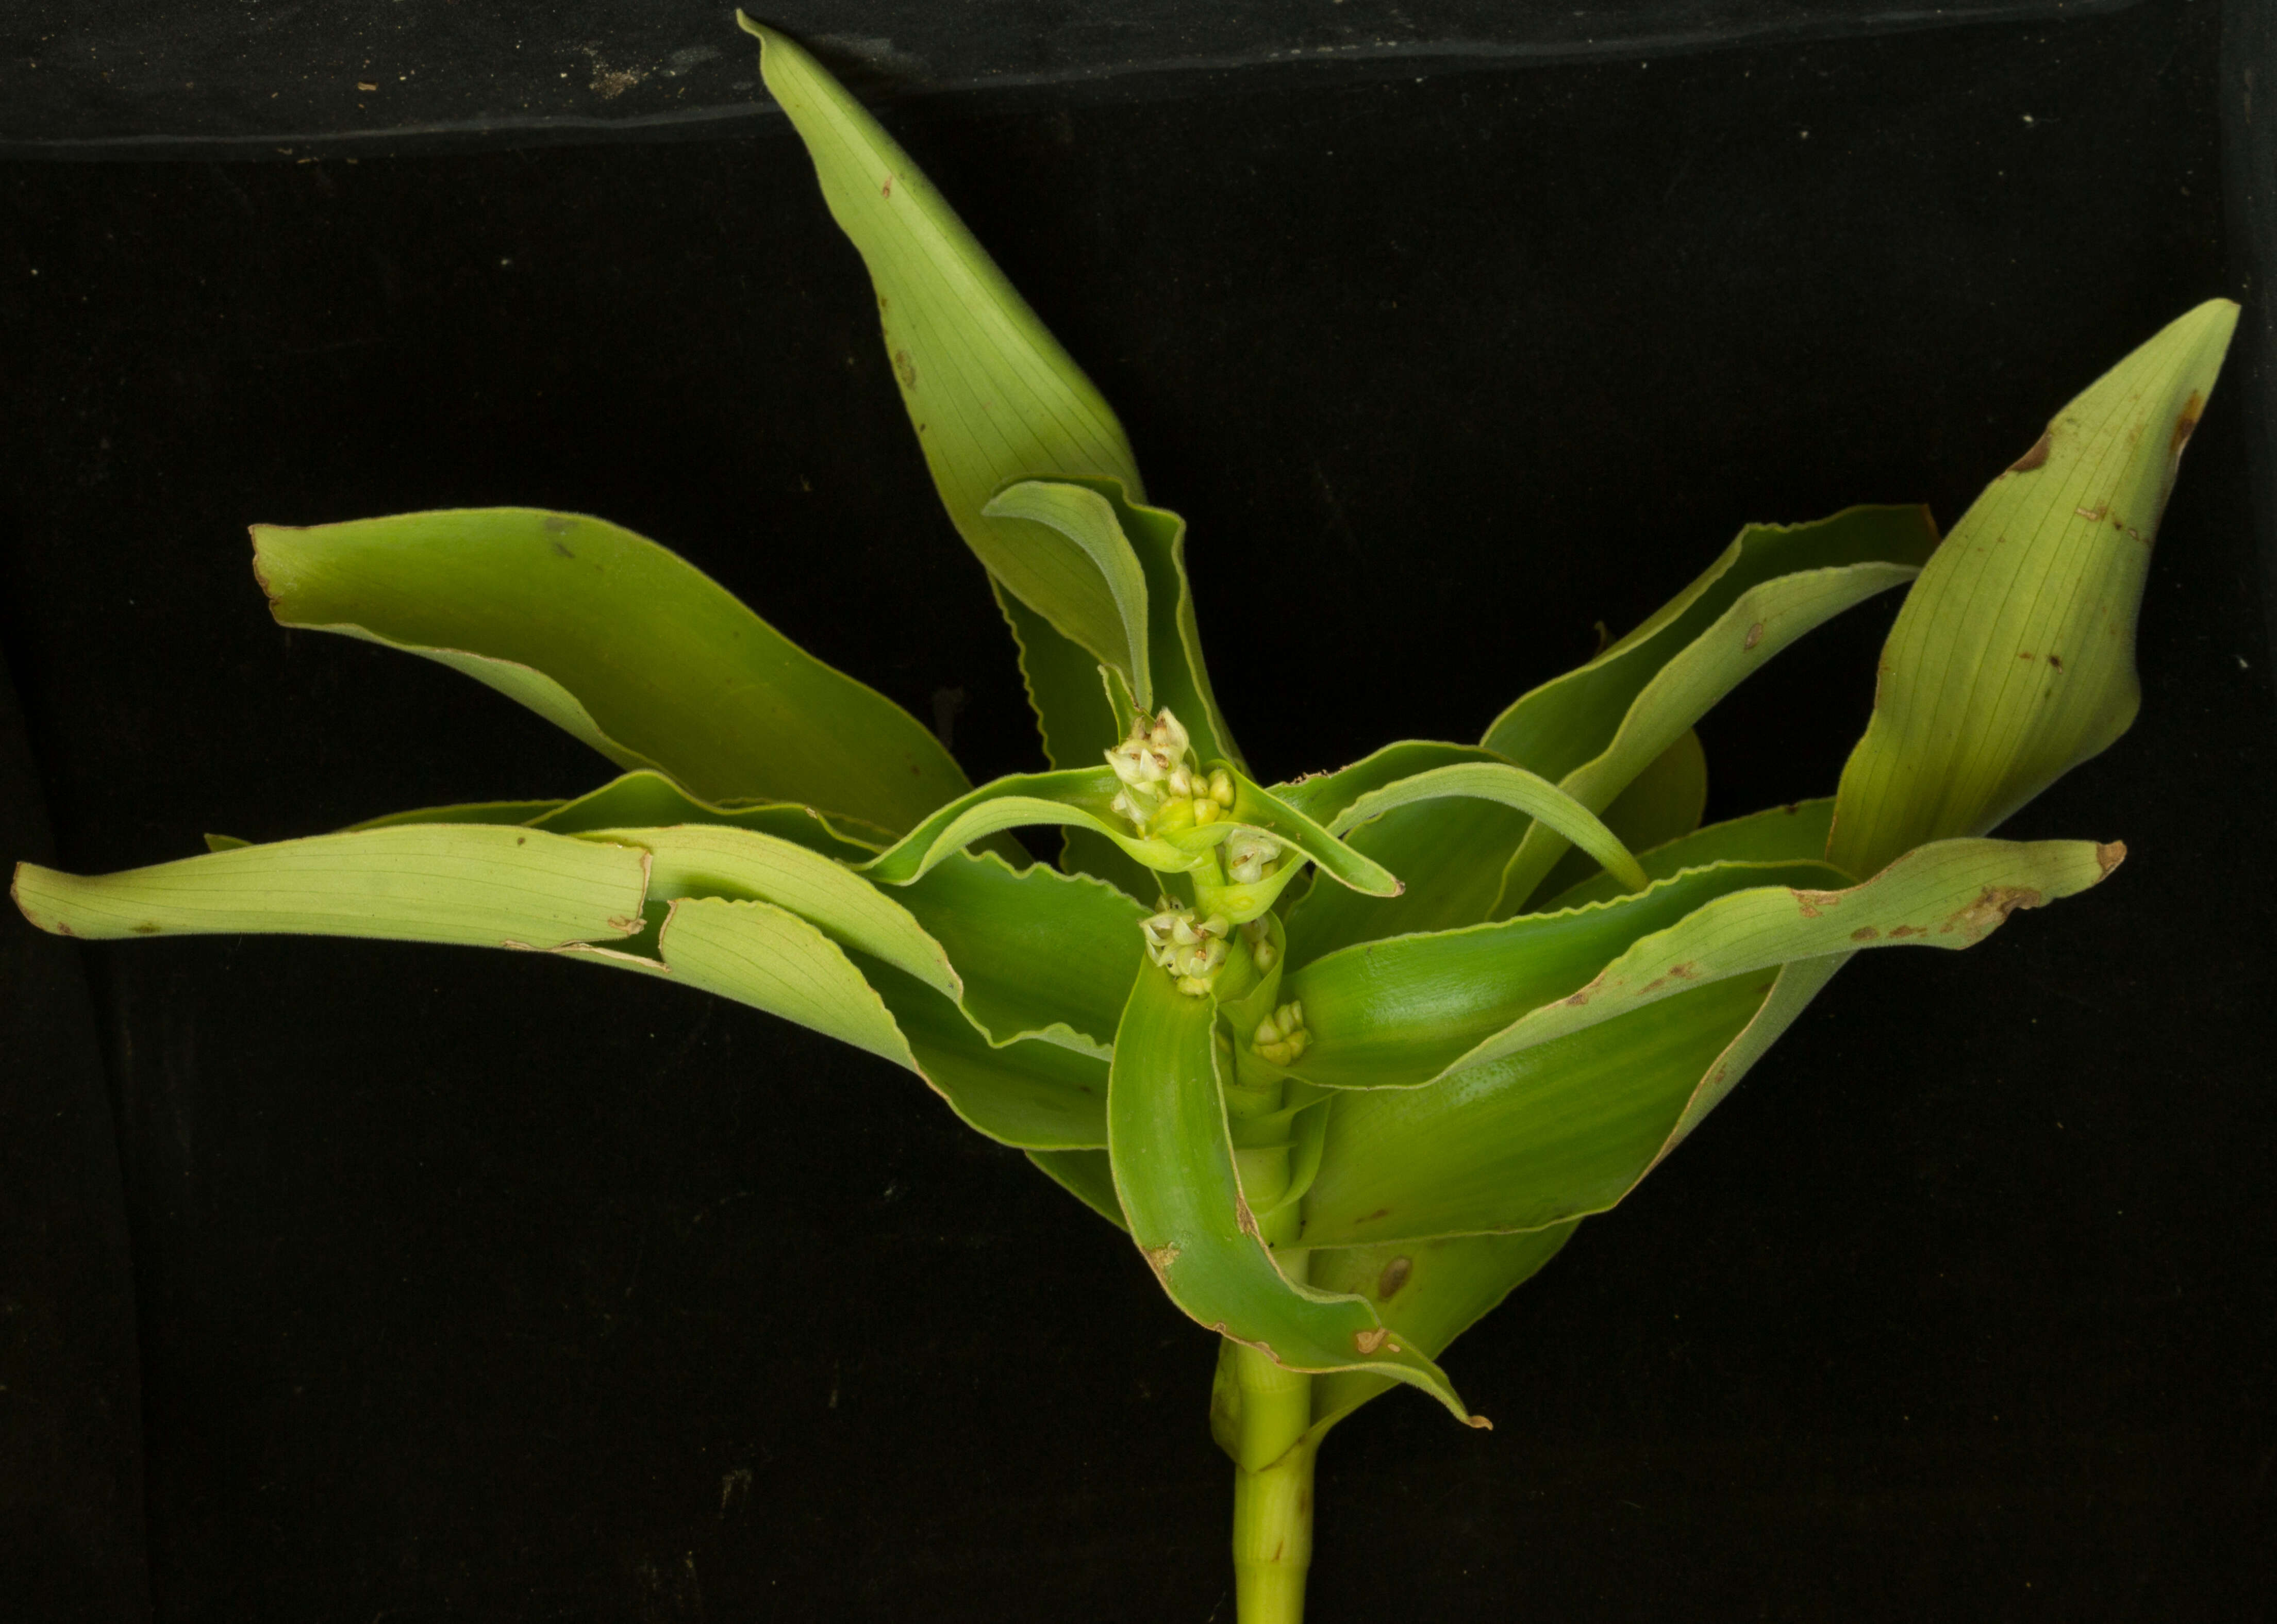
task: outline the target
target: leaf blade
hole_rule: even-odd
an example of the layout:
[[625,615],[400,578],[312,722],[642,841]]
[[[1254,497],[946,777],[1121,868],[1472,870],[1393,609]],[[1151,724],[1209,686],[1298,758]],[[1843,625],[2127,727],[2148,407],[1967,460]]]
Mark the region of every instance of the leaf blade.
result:
[[630,935],[641,929],[648,859],[637,850],[498,826],[424,826],[244,846],[108,875],[79,877],[28,864],[19,865],[11,893],[27,919],[44,931],[99,940],[171,934],[252,933],[307,934],[542,949]]
[[1364,1300],[1295,1287],[1284,1277],[1256,1231],[1256,1223],[1240,1193],[1216,1072],[1214,1002],[1181,994],[1165,975],[1139,975],[1118,1034],[1108,1086],[1108,1149],[1118,1201],[1134,1240],[1172,1301],[1198,1323],[1260,1350],[1287,1369],[1313,1371],[1365,1369],[1421,1387],[1467,1423],[1476,1424],[1435,1364],[1393,1338]]
[[2234,302],[2215,299],[2177,318],[2068,403],[2030,451],[1978,497],[1909,592],[1884,650],[1874,714],[1842,774],[1830,856],[1851,873],[1869,873],[1930,839],[1985,834],[2066,771],[2105,750],[2131,724],[2140,694],[2133,635],[2156,532],[2185,445],[2214,384],[2239,314]]
[[339,633],[423,656],[454,667],[543,714],[623,767],[659,770],[710,802],[746,798],[811,804],[899,832],[970,784],[933,735],[887,698],[801,650],[688,562],[644,538],[601,520],[532,509],[495,508],[419,513],[305,528],[253,526],[256,571],[280,624]]

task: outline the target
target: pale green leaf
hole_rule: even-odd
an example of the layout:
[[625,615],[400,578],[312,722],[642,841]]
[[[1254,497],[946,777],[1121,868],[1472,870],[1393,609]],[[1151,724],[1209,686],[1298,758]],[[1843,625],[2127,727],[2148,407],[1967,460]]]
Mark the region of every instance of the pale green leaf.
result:
[[504,827],[430,826],[327,835],[232,849],[111,874],[80,878],[27,863],[18,865],[11,894],[31,923],[57,934],[98,940],[180,934],[289,933],[543,949],[632,935],[641,929],[649,859],[641,850]]
[[[1815,525],[1749,528],[1700,580],[1650,621],[1583,667],[1519,699],[1486,734],[1488,746],[1554,780],[1588,807],[1603,808],[1726,694],[1796,639],[1840,612],[1913,578],[1937,540],[1924,509],[1855,507]],[[1528,826],[1504,873],[1496,916],[1521,911],[1567,848],[1565,836],[1538,821]]]
[[799,649],[687,561],[632,532],[596,519],[522,508],[426,512],[304,529],[255,526],[255,569],[282,624],[342,633],[440,660],[530,706],[624,767],[654,767],[711,802],[751,799],[808,804],[900,832],[969,784],[934,736],[892,702]]
[[2153,540],[2187,441],[2212,391],[2238,316],[2236,304],[2215,299],[2173,322],[2061,410],[2032,447],[1976,499],[1911,590],[1883,652],[1873,717],[1843,773],[1830,856],[1851,873],[1870,873],[1926,841],[1987,833],[2068,770],[2105,750],[2129,727],[2140,701],[2133,639]]
[[1065,578],[1050,582],[1047,599],[1027,599],[1064,636],[1123,675],[1138,710],[1151,714],[1154,705],[1148,644],[1148,592],[1144,573],[1107,499],[1082,484],[1028,479],[1007,487],[981,508],[982,516],[1007,526],[1017,522],[1045,526],[1074,545],[1078,556],[1035,552],[1039,574],[1054,562],[1066,562]]

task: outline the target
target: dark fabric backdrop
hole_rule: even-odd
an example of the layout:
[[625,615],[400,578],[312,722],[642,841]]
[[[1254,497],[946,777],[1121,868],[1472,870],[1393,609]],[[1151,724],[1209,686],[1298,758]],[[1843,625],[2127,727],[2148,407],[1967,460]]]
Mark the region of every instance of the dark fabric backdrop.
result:
[[[0,1505],[21,1617],[133,1617],[141,1539],[161,1620],[1229,1619],[1229,1469],[1206,1433],[1211,1340],[1173,1311],[1123,1239],[894,1071],[751,1011],[573,964],[408,946],[240,938],[74,949],[0,920],[11,975],[1,1337],[14,1434]],[[1199,614],[1229,716],[1265,774],[1335,766],[1395,736],[1462,736],[1679,588],[1745,521],[1809,518],[1854,500],[1927,499],[1947,523],[2075,389],[2187,305],[2240,286],[2218,171],[2217,6],[2163,1],[2083,21],[1355,84],[1261,69],[1196,93],[1100,103],[1039,90],[902,103],[890,121],[1123,413],[1157,496],[1189,515]],[[2234,1619],[2269,1592],[2273,1343],[2271,703],[2235,374],[2195,438],[2149,583],[2137,728],[2011,827],[2129,842],[2113,881],[1959,955],[1881,952],[1860,960],[1684,1151],[1449,1355],[1489,1435],[1396,1394],[1343,1427],[1322,1455],[1317,1619]],[[506,501],[598,512],[682,550],[803,644],[930,719],[936,693],[963,690],[955,744],[976,778],[1039,764],[1015,666],[978,571],[938,514],[879,350],[870,294],[786,129],[732,141],[307,163],[1,169],[0,631],[64,865],[100,871],[187,854],[206,829],[272,839],[422,803],[578,792],[609,772],[579,745],[445,669],[268,620],[241,527]],[[1787,652],[1705,725],[1715,817],[1829,789],[1867,713],[1884,603]],[[132,1304],[102,1199],[114,1176],[132,1241]],[[73,1033],[83,965],[110,1099]],[[41,850],[21,788],[7,858]]]

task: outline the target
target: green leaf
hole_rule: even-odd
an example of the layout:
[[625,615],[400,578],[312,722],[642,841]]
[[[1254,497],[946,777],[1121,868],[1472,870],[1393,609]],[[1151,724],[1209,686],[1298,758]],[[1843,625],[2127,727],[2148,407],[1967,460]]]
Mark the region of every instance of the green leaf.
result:
[[1282,996],[1301,1001],[1311,1038],[1295,1072],[1314,1084],[1344,1088],[1408,1087],[1435,1082],[1527,1014],[1575,995],[1640,942],[1683,924],[1720,897],[1756,893],[1767,886],[1816,888],[1841,881],[1838,871],[1816,861],[1775,865],[1718,863],[1661,880],[1643,891],[1565,912],[1534,915],[1448,932],[1415,934],[1346,947],[1291,972]]
[[32,924],[55,934],[97,940],[179,934],[288,933],[545,949],[577,942],[628,937],[641,929],[649,858],[637,850],[500,827],[423,827],[328,835],[238,848],[102,876],[77,877],[29,864],[18,865],[11,894]]
[[1334,1247],[1454,1234],[1528,1231],[1604,1209],[1618,1201],[1714,1107],[1855,949],[1868,944],[1966,947],[1998,926],[2009,911],[2093,885],[2117,852],[2084,843],[1969,841],[1923,847],[1864,885],[1825,894],[1775,888],[1729,892],[1672,928],[1641,939],[1579,995],[1544,1004],[1465,1056],[1431,1086],[1343,1092],[1332,1108],[1322,1163],[1308,1200],[1305,1244]]
[[1127,1233],[1127,1226],[1115,1195],[1110,1159],[1105,1150],[1042,1151],[1030,1150],[1025,1153],[1030,1160],[1055,1182],[1100,1216]]
[[1700,985],[1865,946],[1915,945],[1958,949],[1972,946],[2002,925],[2012,912],[2077,894],[2100,882],[2124,858],[2123,845],[2076,841],[2021,842],[1955,839],[1916,848],[1862,884],[1837,890],[1777,884],[1733,892],[1705,903],[1675,925],[1639,941],[1578,992],[1536,1008],[1449,1065],[1449,1072],[1483,1064]]
[[[1603,813],[1603,823],[1633,852],[1642,853],[1697,831],[1705,805],[1708,788],[1706,760],[1696,731],[1688,729],[1618,795]],[[1585,850],[1568,850],[1542,885],[1538,894],[1553,898],[1603,871]]]
[[1259,1350],[1288,1369],[1303,1371],[1368,1370],[1420,1387],[1467,1422],[1473,1421],[1436,1365],[1390,1334],[1364,1299],[1292,1285],[1257,1235],[1257,1223],[1239,1189],[1217,1073],[1214,1001],[1181,995],[1166,975],[1138,975],[1118,1033],[1108,1088],[1108,1146],[1118,1201],[1135,1241],[1174,1303],[1205,1326]]
[[1150,911],[1103,881],[1062,873],[1040,863],[1018,871],[994,854],[960,853],[895,894],[940,946],[963,981],[965,1010],[998,1044],[1031,1035],[1106,1057],[1142,956],[1139,924]]
[[701,897],[764,901],[789,911],[837,943],[889,964],[952,1000],[962,1000],[965,988],[944,949],[902,903],[835,861],[786,840],[728,826],[692,824],[658,828],[622,828],[595,831],[579,837],[644,850],[652,855],[649,902]]
[[[1768,864],[1821,862],[1832,822],[1833,801],[1832,797],[1774,807],[1704,827],[1643,851],[1638,859],[1650,880],[1657,881],[1687,870],[1723,862]],[[1618,898],[1627,893],[1617,880],[1601,871],[1556,896],[1541,911],[1553,912]],[[1844,883],[1854,882],[1856,876],[1843,874]]]
[[1148,587],[1150,665],[1155,689],[1154,704],[1170,709],[1188,729],[1192,747],[1203,760],[1223,760],[1245,773],[1247,767],[1216,701],[1203,655],[1193,597],[1184,559],[1186,523],[1178,514],[1146,505],[1113,478],[1086,478],[1077,481],[1108,501],[1145,573]]
[[[1577,1224],[1570,1223],[1525,1234],[1473,1236],[1314,1251],[1311,1255],[1311,1283],[1321,1289],[1362,1295],[1405,1342],[1436,1360],[1452,1341],[1548,1262],[1571,1237]],[[1314,1421],[1309,1436],[1314,1441],[1356,1408],[1395,1385],[1388,1379],[1369,1372],[1333,1372],[1314,1380],[1312,1395]]]
[[879,884],[904,884],[921,877],[953,852],[994,834],[1022,827],[1056,825],[1091,831],[1157,873],[1189,873],[1208,865],[1213,850],[1238,829],[1252,829],[1275,836],[1344,884],[1387,895],[1397,892],[1398,880],[1343,843],[1291,805],[1228,767],[1235,785],[1236,801],[1218,822],[1140,839],[1111,805],[1120,787],[1112,771],[1103,766],[1005,776],[940,809],[891,849],[865,866]]
[[801,651],[692,566],[655,544],[599,519],[504,507],[416,514],[303,529],[254,526],[256,570],[280,623],[343,633],[439,660],[527,705],[625,767],[656,768],[709,801],[786,800],[824,808],[900,832],[969,783],[933,734],[887,698]]
[[1830,857],[1852,872],[1869,872],[1931,839],[1987,833],[2064,773],[2106,748],[2129,727],[2140,701],[2133,638],[2153,540],[2186,444],[2212,388],[2238,316],[2236,304],[2215,299],[2173,322],[2061,410],[2032,447],[1976,499],[1909,592],[1882,654],[1874,715],[1843,773]]
[[893,835],[873,825],[792,803],[742,804],[724,808],[693,797],[663,774],[645,769],[625,774],[575,800],[468,804],[411,810],[369,820],[350,827],[357,830],[426,823],[508,823],[563,834],[577,834],[613,827],[651,827],[685,823],[723,825],[772,835],[847,863],[864,862],[892,843]]
[[1331,1107],[1322,1161],[1307,1200],[1303,1245],[1334,1247],[1483,1233],[1534,1231],[1608,1208],[1619,1201],[1653,1163],[1702,1079],[1763,1003],[1776,977],[1769,971],[1755,978],[1722,980],[1458,1074],[1434,1087],[1344,1092]]
[[1521,812],[1580,847],[1626,885],[1640,889],[1647,881],[1631,852],[1592,812],[1541,776],[1515,766],[1499,763],[1466,763],[1431,769],[1361,795],[1338,813],[1328,827],[1338,835],[1362,823],[1399,807],[1432,800],[1463,799],[1484,801]]
[[[1292,963],[1301,964],[1352,942],[1472,924],[1484,919],[1499,891],[1502,870],[1527,821],[1526,815],[1504,805],[1476,801],[1417,804],[1395,808],[1349,834],[1346,842],[1398,873],[1405,888],[1391,898],[1358,894],[1343,888],[1314,886],[1298,900],[1287,917]],[[1276,789],[1316,819],[1329,819],[1359,797],[1404,778],[1448,765],[1507,762],[1482,747],[1410,740],[1388,746],[1338,772],[1300,779]]]
[[989,499],[1016,481],[1084,475],[1117,478],[1136,495],[1141,489],[1134,458],[1114,413],[916,165],[842,86],[792,40],[738,13],[740,26],[762,41],[761,77],[806,144],[830,213],[864,259],[878,294],[887,350],[934,480],[954,524],[996,578],[1048,618],[1056,575],[1040,557],[1081,553],[1064,539],[983,516]]
[[1358,798],[1398,782],[1436,768],[1467,763],[1498,763],[1504,759],[1481,747],[1430,741],[1402,741],[1382,747],[1359,761],[1331,773],[1314,773],[1274,787],[1274,793],[1314,820],[1329,825]]
[[[1749,526],[1706,572],[1648,621],[1587,665],[1523,696],[1488,730],[1486,745],[1550,778],[1592,809],[1604,808],[1723,697],[1795,639],[1844,610],[1913,577],[1936,545],[1936,531],[1924,508],[1854,507],[1815,523],[1793,527]],[[1527,827],[1503,875],[1496,916],[1520,911],[1567,848],[1564,836],[1539,822]]]
[[[923,1078],[968,1125],[999,1142],[1024,1149],[1097,1149],[1107,1143],[1108,1065],[1103,1059],[1061,1042],[1027,1039],[994,1046],[953,1003],[888,966],[857,957],[857,962],[895,1018]],[[1134,963],[1139,952],[1133,932],[1131,951]]]
[[1072,717],[1090,709],[1091,697],[1069,674],[1102,622],[1097,614],[1070,615],[1068,591],[1085,568],[1083,547],[1047,526],[986,512],[998,493],[1024,480],[1083,481],[1109,502],[1147,577],[1152,682],[1207,757],[1241,760],[1210,692],[1183,560],[1184,521],[1146,506],[1135,458],[1111,409],[917,166],[857,102],[796,42],[739,13],[739,24],[762,42],[761,75],[806,144],[830,213],[864,258],[878,296],[884,344],[928,467],[953,524],[1008,596],[1032,608],[1031,623],[1014,622],[1031,692],[1058,766],[1073,766],[1090,754],[1062,753],[1057,736],[1086,729]]
[[1148,645],[1148,592],[1144,573],[1107,499],[1084,485],[1027,479],[1007,488],[981,508],[982,515],[1005,527],[1016,522],[1045,526],[1075,545],[1078,558],[1070,560],[1063,552],[1024,549],[1040,574],[1056,563],[1065,564],[1064,578],[1053,580],[1045,597],[1020,593],[1064,636],[1121,674],[1141,712],[1153,713],[1154,702]]
[[660,931],[658,949],[672,979],[787,1018],[916,1071],[921,1068],[887,1007],[841,946],[796,913],[768,902],[693,895],[674,900]]

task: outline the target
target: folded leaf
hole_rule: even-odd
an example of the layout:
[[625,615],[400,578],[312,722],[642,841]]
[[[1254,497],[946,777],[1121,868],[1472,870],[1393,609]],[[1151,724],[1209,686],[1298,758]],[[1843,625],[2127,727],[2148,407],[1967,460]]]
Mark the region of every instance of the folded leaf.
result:
[[1987,833],[2066,771],[2106,749],[2130,725],[2140,700],[2133,638],[2153,539],[2184,448],[2210,395],[2237,318],[2237,305],[2215,299],[2176,319],[2067,406],[2025,454],[1976,499],[1911,590],[1884,649],[1872,719],[1843,773],[1830,857],[1851,873],[1870,873],[1909,848],[1935,839]]
[[1032,619],[1015,626],[1030,687],[1058,766],[1076,766],[1084,756],[1060,751],[1057,736],[1086,730],[1078,719],[1093,703],[1082,681],[1069,679],[1085,648],[1099,658],[1097,599],[1086,617],[1070,608],[1070,583],[1083,580],[1083,548],[1052,529],[1011,515],[989,516],[987,505],[1008,487],[1026,480],[1087,480],[1111,502],[1148,579],[1152,680],[1207,757],[1241,759],[1218,714],[1202,664],[1182,557],[1184,521],[1147,507],[1134,457],[1112,410],[916,165],[857,101],[794,42],[739,13],[739,24],[762,42],[761,76],[804,141],[832,216],[863,256],[878,295],[885,347],[936,487],[958,532],[1009,596],[1030,609]]
[[[1857,507],[1812,525],[1750,527],[1684,594],[1595,660],[1518,700],[1487,732],[1486,745],[1555,781],[1588,807],[1602,809],[1734,687],[1803,634],[1847,608],[1914,577],[1936,545],[1936,532],[1924,508]],[[1496,916],[1520,911],[1566,849],[1564,836],[1539,822],[1527,827],[1504,874]]]
[[1539,775],[1516,766],[1496,763],[1464,763],[1434,768],[1361,795],[1338,813],[1328,827],[1338,835],[1373,818],[1400,807],[1428,801],[1457,799],[1484,801],[1523,812],[1578,846],[1627,886],[1642,888],[1645,875],[1629,851],[1593,812]]
[[902,831],[969,783],[933,734],[891,701],[796,647],[695,568],[654,543],[600,520],[524,508],[429,512],[302,529],[255,526],[255,569],[282,624],[343,633],[433,659],[485,682],[563,727],[623,767],[654,767],[712,802],[745,799],[800,802]]
[[435,826],[326,835],[229,850],[106,875],[80,878],[28,864],[18,865],[11,894],[31,923],[55,934],[97,940],[172,934],[260,933],[309,934],[544,949],[575,942],[628,937],[641,930],[649,858],[636,849],[501,827]]
[[[1604,824],[1626,848],[1640,854],[1696,831],[1704,811],[1708,789],[1706,760],[1696,730],[1687,729],[1618,795],[1603,814]],[[1586,851],[1569,849],[1537,890],[1537,897],[1554,897],[1603,871]]]
[[1410,1087],[1434,1082],[1527,1015],[1588,987],[1635,945],[1685,923],[1719,898],[1762,893],[1764,887],[1817,888],[1841,881],[1838,872],[1816,860],[1789,864],[1717,863],[1664,879],[1642,891],[1565,912],[1533,915],[1454,931],[1407,935],[1342,949],[1290,972],[1282,996],[1302,1001],[1310,1033],[1310,1045],[1292,1068],[1309,1083],[1344,1088]]
[[1764,1003],[1776,975],[1722,980],[1458,1074],[1434,1086],[1344,1092],[1331,1107],[1321,1164],[1309,1193],[1302,1243],[1309,1247],[1347,1247],[1451,1236],[1534,1231],[1610,1208],[1626,1194],[1656,1158],[1709,1071]]
[[889,1010],[844,950],[807,920],[769,902],[686,896],[673,902],[659,936],[659,955],[673,980],[759,1008],[916,1071],[921,1069]]
[[1033,591],[1018,593],[1067,637],[1121,674],[1141,713],[1154,709],[1147,633],[1148,601],[1145,575],[1107,499],[1083,486],[1063,482],[1024,480],[1009,486],[983,506],[980,515],[1016,538],[1017,525],[1042,526],[1074,545],[1072,557],[1065,548],[1020,547],[1020,554],[1032,564]]
[[1864,885],[1824,894],[1774,888],[1738,891],[1706,904],[1673,928],[1641,939],[1580,994],[1542,1005],[1463,1057],[1431,1086],[1344,1092],[1332,1108],[1323,1159],[1308,1201],[1305,1243],[1343,1246],[1454,1234],[1527,1231],[1604,1209],[1618,1201],[1713,1107],[1856,948],[1870,945],[1968,946],[1997,926],[2010,911],[2093,885],[2118,853],[2086,843],[1969,841],[1923,847]]
[[1300,1371],[1367,1370],[1421,1387],[1467,1422],[1472,1419],[1436,1366],[1391,1334],[1364,1299],[1291,1285],[1257,1234],[1257,1221],[1239,1189],[1217,1072],[1214,1001],[1184,995],[1164,974],[1138,975],[1118,1033],[1108,1088],[1108,1146],[1118,1200],[1134,1240],[1174,1303],[1200,1323],[1264,1353],[1286,1368]]
[[1106,1056],[1134,976],[1142,960],[1140,922],[1151,911],[1106,882],[1037,865],[1017,871],[994,854],[960,853],[893,894],[942,948],[963,982],[965,1011],[998,1043],[1030,1035]]

